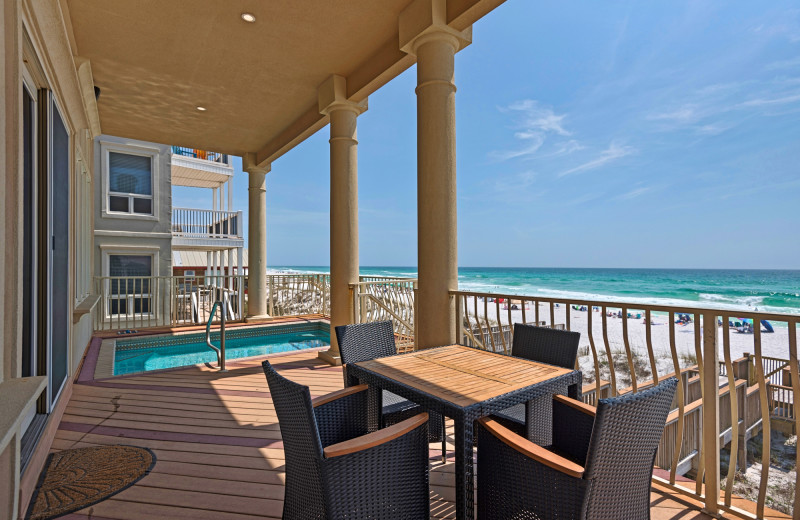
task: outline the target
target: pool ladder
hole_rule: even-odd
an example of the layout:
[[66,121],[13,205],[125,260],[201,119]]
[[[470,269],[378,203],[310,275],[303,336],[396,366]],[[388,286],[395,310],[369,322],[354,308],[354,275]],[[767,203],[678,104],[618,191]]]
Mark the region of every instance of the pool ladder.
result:
[[[226,372],[225,359],[225,341],[226,319],[226,311],[225,307],[220,300],[216,300],[213,306],[206,326],[206,342],[207,346],[214,350],[217,356],[218,366],[221,372]],[[218,307],[220,311],[220,347],[218,348],[211,343],[211,325]]]

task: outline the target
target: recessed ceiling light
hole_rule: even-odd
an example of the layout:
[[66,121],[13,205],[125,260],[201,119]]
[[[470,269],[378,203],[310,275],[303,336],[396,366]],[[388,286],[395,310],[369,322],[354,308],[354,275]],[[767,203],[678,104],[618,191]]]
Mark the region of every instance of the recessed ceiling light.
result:
[[195,108],[199,111],[204,111],[208,110],[206,108],[201,106],[198,106]]
[[252,23],[256,21],[256,18],[254,14],[250,13],[243,13],[242,12],[241,17],[245,22]]

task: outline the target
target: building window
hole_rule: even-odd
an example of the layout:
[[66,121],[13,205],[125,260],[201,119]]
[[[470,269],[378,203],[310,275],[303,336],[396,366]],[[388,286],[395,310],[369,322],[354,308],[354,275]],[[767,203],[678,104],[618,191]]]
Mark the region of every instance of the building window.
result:
[[151,156],[137,155],[115,152],[109,152],[108,168],[109,180],[108,208],[109,212],[146,215],[153,215],[153,165]]
[[112,254],[108,256],[109,268],[108,284],[109,284],[107,308],[110,315],[124,315],[128,316],[146,314],[151,313],[153,255],[122,255]]

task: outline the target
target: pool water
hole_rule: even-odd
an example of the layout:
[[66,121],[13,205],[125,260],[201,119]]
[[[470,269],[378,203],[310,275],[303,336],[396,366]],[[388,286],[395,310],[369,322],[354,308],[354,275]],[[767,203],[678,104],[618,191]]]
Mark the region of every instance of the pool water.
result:
[[[205,363],[217,364],[216,353],[208,347],[205,341],[205,333],[197,333],[134,339],[116,342],[114,361],[114,376]],[[227,329],[226,334],[226,360],[322,347],[330,345],[330,331],[328,323],[310,323],[264,327]],[[213,346],[220,347],[219,332],[212,332],[211,339]]]

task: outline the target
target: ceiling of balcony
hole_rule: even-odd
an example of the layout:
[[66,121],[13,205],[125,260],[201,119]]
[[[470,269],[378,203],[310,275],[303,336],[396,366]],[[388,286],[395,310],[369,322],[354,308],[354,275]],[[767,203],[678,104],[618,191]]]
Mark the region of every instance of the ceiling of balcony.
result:
[[[333,73],[347,77],[349,98],[358,102],[414,63],[412,59],[398,49],[398,16],[411,0],[279,0],[272,1],[242,0],[144,0],[130,1],[62,0],[71,29],[75,55],[90,59],[95,85],[101,89],[98,107],[103,133],[112,135],[240,155],[255,151],[260,162],[274,159],[328,122],[317,110],[317,87]],[[460,30],[467,27],[504,0],[448,0],[448,25]],[[244,22],[240,14],[247,12],[256,15],[255,23]]]

